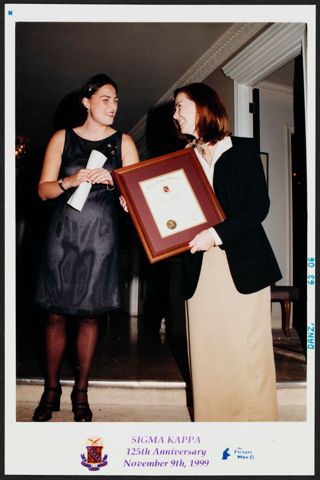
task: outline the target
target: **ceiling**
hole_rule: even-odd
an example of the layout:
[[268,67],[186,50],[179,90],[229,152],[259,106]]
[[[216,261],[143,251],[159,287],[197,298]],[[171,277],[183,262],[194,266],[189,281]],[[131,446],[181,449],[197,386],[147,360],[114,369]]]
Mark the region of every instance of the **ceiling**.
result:
[[[197,61],[206,52],[214,45],[219,45],[219,39],[228,32],[232,24],[228,23],[86,23],[22,22],[16,24],[16,134],[25,135],[42,150],[53,131],[58,108],[66,97],[77,90],[92,74],[104,72],[116,81],[119,87],[120,103],[115,127],[130,133],[144,116]],[[290,68],[285,68],[277,73],[277,82],[290,82]],[[233,51],[237,50],[237,45],[233,45]]]

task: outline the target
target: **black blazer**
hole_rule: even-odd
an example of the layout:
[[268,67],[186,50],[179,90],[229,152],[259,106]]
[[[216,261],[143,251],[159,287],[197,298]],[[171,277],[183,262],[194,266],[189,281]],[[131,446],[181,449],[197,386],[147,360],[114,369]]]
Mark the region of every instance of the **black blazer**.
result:
[[[259,151],[253,139],[236,137],[231,137],[233,146],[221,155],[215,164],[213,184],[216,195],[224,211],[226,218],[222,223],[214,226],[223,243],[220,247],[225,250],[230,270],[235,286],[240,293],[248,294],[262,289],[282,278],[281,273],[270,244],[261,223],[268,214],[270,202]],[[193,254],[187,252],[182,255],[182,292],[186,299],[192,297],[196,289],[199,278],[203,256],[203,252],[197,252]]]

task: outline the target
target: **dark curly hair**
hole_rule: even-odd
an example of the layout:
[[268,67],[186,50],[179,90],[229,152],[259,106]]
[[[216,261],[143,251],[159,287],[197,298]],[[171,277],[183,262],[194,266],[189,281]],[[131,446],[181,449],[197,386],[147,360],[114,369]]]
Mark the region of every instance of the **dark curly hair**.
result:
[[118,88],[116,83],[109,77],[105,74],[96,74],[88,79],[82,87],[80,93],[81,101],[83,97],[88,98],[89,98],[100,88],[105,85],[111,85],[115,88],[116,92],[118,92]]

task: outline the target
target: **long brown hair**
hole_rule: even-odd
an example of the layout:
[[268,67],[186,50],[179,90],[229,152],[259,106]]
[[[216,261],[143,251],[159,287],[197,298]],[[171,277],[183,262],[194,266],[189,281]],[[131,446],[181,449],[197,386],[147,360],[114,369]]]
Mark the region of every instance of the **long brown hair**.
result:
[[[207,85],[202,83],[191,83],[191,84],[178,88],[174,92],[174,98],[176,98],[179,93],[185,93],[189,99],[195,102],[197,114],[196,127],[200,142],[213,144],[230,134],[228,117],[224,106],[216,91]],[[190,135],[181,135],[185,138],[190,142]],[[178,127],[177,122],[175,122],[177,129]]]

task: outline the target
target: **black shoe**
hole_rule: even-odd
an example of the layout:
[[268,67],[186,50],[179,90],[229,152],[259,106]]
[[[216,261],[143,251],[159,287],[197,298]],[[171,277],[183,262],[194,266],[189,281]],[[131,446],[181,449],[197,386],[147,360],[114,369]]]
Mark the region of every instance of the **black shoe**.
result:
[[[43,393],[39,404],[37,408],[35,409],[33,417],[33,421],[38,422],[44,422],[50,420],[52,417],[52,411],[60,411],[60,400],[62,392],[60,383],[59,386],[55,388],[45,386],[45,389]],[[50,392],[54,392],[54,394],[50,394]]]
[[72,407],[72,411],[74,414],[74,421],[79,422],[92,422],[92,412],[89,406],[87,399],[87,389],[81,389],[73,388],[71,395]]

